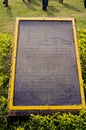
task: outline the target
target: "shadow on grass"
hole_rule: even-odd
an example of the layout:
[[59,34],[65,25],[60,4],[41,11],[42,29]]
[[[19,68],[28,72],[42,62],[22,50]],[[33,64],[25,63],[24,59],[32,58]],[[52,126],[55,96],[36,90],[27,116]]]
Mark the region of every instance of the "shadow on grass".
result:
[[50,11],[51,9],[52,13],[53,11],[57,11],[58,13],[58,11],[54,6],[50,6],[48,7]]
[[35,5],[36,6],[40,6],[40,4],[36,1],[38,0],[31,0],[31,4]]
[[65,3],[62,4],[66,7],[64,8],[67,8],[71,10],[78,11],[76,12],[81,12],[78,8],[77,6],[77,8],[69,4]]
[[13,17],[12,10],[11,12],[11,8],[12,7],[8,6],[6,12],[9,17]]
[[[48,11],[46,12],[48,16],[57,16],[54,14],[56,13],[60,13],[59,12],[56,8],[52,6],[48,6]],[[55,12],[55,13],[54,13],[54,12]]]
[[33,7],[34,5],[39,6],[39,5],[36,1],[32,2],[32,1],[27,2],[29,1],[25,2],[27,1],[22,2],[25,4],[27,8],[32,8],[33,10],[37,10]]
[[30,1],[25,2],[27,1],[22,2],[27,5],[27,8],[29,4],[30,5],[40,6],[40,5],[37,1],[33,0],[35,1],[30,0]]
[[28,2],[24,1],[23,3],[25,4],[28,9],[31,5],[31,2]]

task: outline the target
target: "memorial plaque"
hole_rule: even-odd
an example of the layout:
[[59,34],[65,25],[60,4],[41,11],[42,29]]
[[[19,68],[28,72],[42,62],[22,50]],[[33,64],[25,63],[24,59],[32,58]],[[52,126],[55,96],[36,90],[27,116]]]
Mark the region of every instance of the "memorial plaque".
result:
[[84,100],[84,95],[82,83],[81,73],[80,62],[79,58],[77,40],[75,26],[75,21],[74,19],[70,19],[42,18],[21,18],[16,20],[16,32],[14,50],[13,58],[12,73],[12,77],[10,81],[9,105],[9,109],[12,110],[56,110],[60,109],[64,110],[69,109],[79,109],[84,108],[85,101]]

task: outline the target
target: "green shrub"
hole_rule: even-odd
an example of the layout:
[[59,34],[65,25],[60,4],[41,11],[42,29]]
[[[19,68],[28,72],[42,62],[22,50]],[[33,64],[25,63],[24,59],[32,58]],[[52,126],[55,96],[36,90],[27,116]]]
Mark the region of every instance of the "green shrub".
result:
[[10,65],[11,61],[10,63],[11,59],[10,61],[11,58],[12,44],[12,38],[11,36],[6,34],[1,34],[0,32],[0,130],[4,130],[7,126],[7,120],[6,116],[7,112],[7,94],[8,90],[7,88],[9,80]]
[[80,55],[81,63],[82,71],[82,75],[84,83],[85,93],[86,95],[86,30],[79,30],[79,34],[78,32],[79,36],[78,34],[79,38],[79,43]]
[[79,43],[80,53],[81,61],[82,69],[83,79],[86,84],[86,30],[80,30],[79,33]]
[[0,130],[5,130],[3,129],[7,128],[7,120],[6,116],[8,111],[7,108],[7,98],[6,98],[2,96],[0,98]]
[[11,36],[6,34],[1,34],[0,32],[0,95],[3,94],[1,95],[5,94],[5,90],[7,94],[7,90],[3,88],[6,88],[9,81],[10,67],[11,62],[9,61],[11,61],[11,57],[12,45],[12,37]]
[[54,113],[51,115],[41,116],[43,115],[35,115],[31,114],[29,118],[30,119],[28,119],[25,121],[20,121],[18,120],[12,123],[11,122],[7,128],[10,130],[85,130],[86,128],[86,110],[81,110],[78,115],[74,115],[70,113],[66,114],[67,113],[60,114],[62,113]]

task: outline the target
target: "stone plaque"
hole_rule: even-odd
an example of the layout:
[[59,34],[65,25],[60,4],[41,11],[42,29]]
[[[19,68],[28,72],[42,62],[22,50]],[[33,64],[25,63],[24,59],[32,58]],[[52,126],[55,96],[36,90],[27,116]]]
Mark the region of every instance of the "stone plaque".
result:
[[80,86],[81,82],[79,62],[79,59],[77,49],[76,34],[74,31],[75,23],[74,19],[63,20],[51,19],[38,20],[28,19],[17,19],[16,32],[15,45],[14,50],[13,65],[14,67],[12,75],[12,80],[10,90],[10,109],[19,110],[36,110],[61,109],[65,109],[69,107],[69,109],[75,107],[75,109],[78,109],[84,106],[84,95],[82,86]]

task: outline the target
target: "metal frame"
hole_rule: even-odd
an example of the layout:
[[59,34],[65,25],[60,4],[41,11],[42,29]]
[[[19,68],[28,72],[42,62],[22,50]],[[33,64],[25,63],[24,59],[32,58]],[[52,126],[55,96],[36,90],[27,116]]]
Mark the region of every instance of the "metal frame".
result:
[[[81,71],[80,60],[78,46],[77,39],[76,28],[75,19],[73,18],[48,18],[42,17],[38,17],[36,18],[18,18],[17,17],[16,22],[15,37],[14,48],[12,60],[12,69],[11,67],[12,71],[10,81],[9,96],[9,100],[8,107],[9,105],[9,110],[13,110],[17,111],[18,109],[18,111],[23,110],[79,110],[83,108],[85,108],[85,97],[84,95],[83,84]],[[21,21],[22,20],[28,20],[39,21],[43,20],[41,21],[45,20],[43,21],[47,20],[52,21],[70,21],[72,22],[72,26],[74,37],[75,50],[76,56],[77,66],[78,72],[78,76],[80,87],[80,91],[82,104],[78,105],[71,105],[63,106],[65,105],[59,106],[13,106],[13,102],[14,90],[14,82],[15,76],[16,62],[17,50],[18,34],[18,29],[19,21]]]

